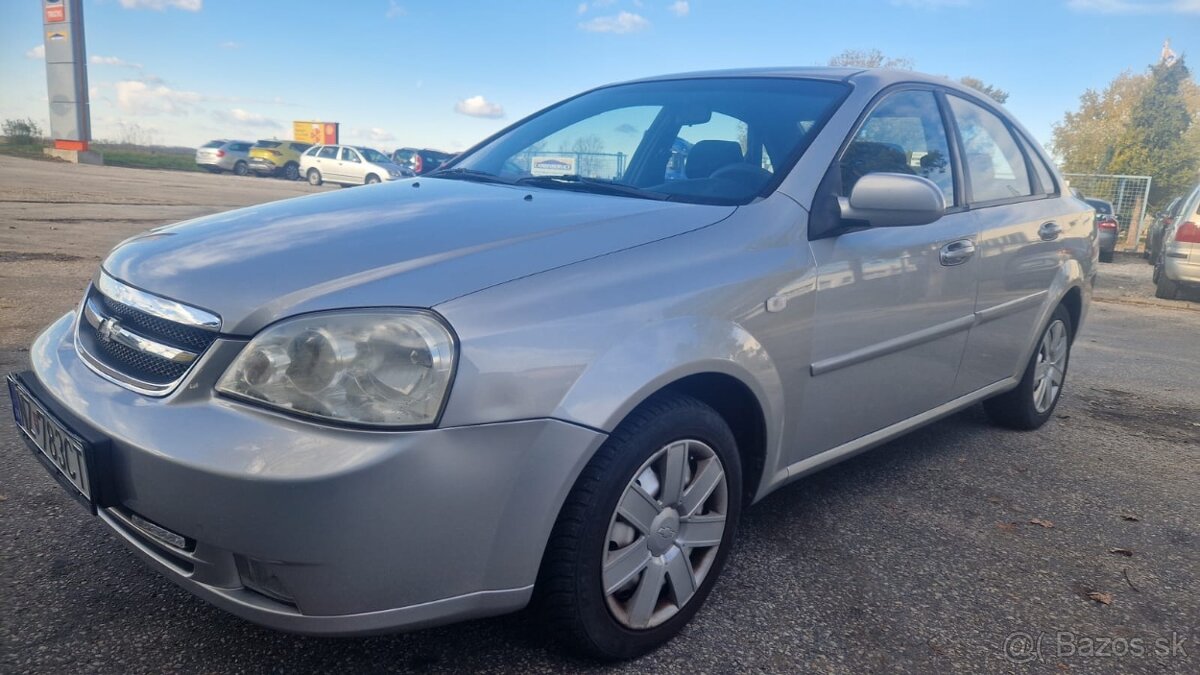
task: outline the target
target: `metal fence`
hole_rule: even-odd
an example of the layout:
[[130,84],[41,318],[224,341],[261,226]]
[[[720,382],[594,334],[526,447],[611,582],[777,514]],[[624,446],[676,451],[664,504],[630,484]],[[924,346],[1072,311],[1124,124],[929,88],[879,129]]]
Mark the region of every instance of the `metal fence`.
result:
[[1086,174],[1069,174],[1062,174],[1071,187],[1080,191],[1085,197],[1105,200],[1111,203],[1121,228],[1124,250],[1136,251],[1140,245],[1149,224],[1145,222],[1152,177],[1148,176]]

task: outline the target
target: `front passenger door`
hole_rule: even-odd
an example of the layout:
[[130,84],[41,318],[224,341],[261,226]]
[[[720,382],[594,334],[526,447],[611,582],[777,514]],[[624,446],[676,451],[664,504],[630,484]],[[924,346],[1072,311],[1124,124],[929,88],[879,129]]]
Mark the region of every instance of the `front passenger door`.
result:
[[840,156],[841,194],[848,197],[859,177],[876,172],[911,174],[927,177],[941,188],[948,208],[943,218],[928,225],[847,230],[811,242],[818,273],[810,371],[811,380],[800,413],[802,457],[838,447],[948,402],[973,319],[976,289],[975,226],[962,209],[942,104],[933,90],[914,86],[889,93],[875,105]]

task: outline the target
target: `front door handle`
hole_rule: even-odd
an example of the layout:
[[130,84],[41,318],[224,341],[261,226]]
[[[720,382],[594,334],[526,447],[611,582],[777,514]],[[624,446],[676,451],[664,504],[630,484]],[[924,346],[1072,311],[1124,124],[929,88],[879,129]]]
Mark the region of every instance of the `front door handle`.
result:
[[1039,229],[1038,233],[1041,240],[1046,241],[1052,241],[1057,239],[1062,233],[1062,227],[1053,221],[1044,223]]
[[943,266],[955,266],[966,262],[973,256],[976,250],[976,245],[971,239],[961,239],[946,244],[941,248],[939,257],[940,261]]

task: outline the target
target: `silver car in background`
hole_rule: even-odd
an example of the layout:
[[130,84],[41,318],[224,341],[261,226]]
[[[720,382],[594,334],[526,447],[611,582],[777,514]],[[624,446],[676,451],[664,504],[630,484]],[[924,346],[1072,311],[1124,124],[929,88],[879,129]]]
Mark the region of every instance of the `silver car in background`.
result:
[[196,164],[212,173],[220,173],[224,171],[229,171],[241,176],[247,175],[248,170],[249,151],[253,143],[248,141],[230,140],[214,140],[197,149],[195,157]]
[[155,230],[124,242],[107,255],[78,306],[36,338],[29,371],[10,376],[16,418],[38,457],[67,489],[147,562],[187,590],[235,614],[276,629],[323,635],[366,635],[515,611],[534,601],[554,632],[579,652],[604,659],[634,658],[674,636],[700,608],[726,564],[744,508],[792,481],[978,402],[1000,426],[1034,430],[1050,418],[1063,390],[1072,341],[1084,321],[1096,272],[1097,236],[1090,207],[1069,194],[1039,144],[993,101],[955,83],[908,72],[801,68],[682,74],[602,87],[561,102],[496,134],[432,174],[367,190],[340,191],[260,205]]
[[414,176],[413,172],[394,163],[391,157],[369,147],[334,145],[316,145],[305,151],[300,158],[299,172],[310,184],[317,186],[325,182],[336,183],[343,185],[364,185],[396,180]]
[[1164,230],[1160,255],[1157,260],[1154,272],[1154,280],[1156,284],[1155,297],[1166,299],[1176,299],[1184,289],[1200,289],[1200,185],[1186,199],[1173,222]]

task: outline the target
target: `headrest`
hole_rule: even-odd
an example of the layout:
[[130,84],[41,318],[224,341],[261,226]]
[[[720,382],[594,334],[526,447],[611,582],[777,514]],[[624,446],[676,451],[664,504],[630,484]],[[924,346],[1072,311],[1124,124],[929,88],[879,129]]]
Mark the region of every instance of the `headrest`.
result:
[[688,153],[685,168],[685,173],[688,179],[707,178],[718,169],[731,164],[741,163],[744,159],[742,153],[740,144],[736,141],[704,140],[693,145]]

